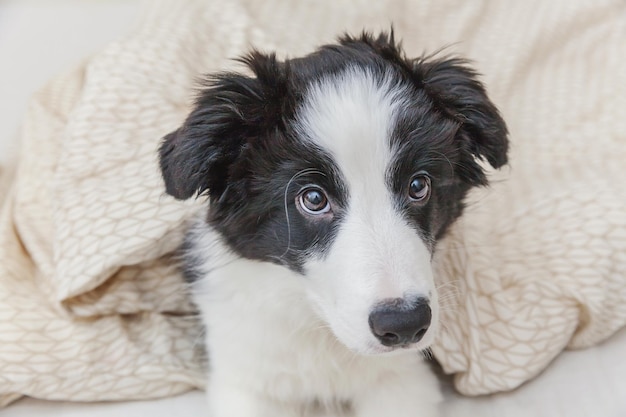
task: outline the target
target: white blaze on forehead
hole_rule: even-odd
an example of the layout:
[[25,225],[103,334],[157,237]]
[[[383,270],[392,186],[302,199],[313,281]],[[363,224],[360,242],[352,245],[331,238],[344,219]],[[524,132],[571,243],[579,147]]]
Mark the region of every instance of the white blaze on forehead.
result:
[[380,180],[384,180],[386,170],[389,164],[391,152],[389,139],[399,112],[404,108],[407,102],[407,88],[398,84],[389,73],[381,77],[361,68],[350,68],[340,74],[326,77],[310,86],[298,116],[298,124],[302,136],[318,145],[332,155],[346,178],[353,186],[361,182],[359,178],[371,177],[374,170]]
[[[390,292],[402,297],[401,291],[408,286],[421,287],[420,282],[411,284],[406,281],[414,278],[415,272],[408,270],[407,260],[397,258],[405,256],[419,269],[430,269],[430,254],[416,231],[409,224],[394,202],[394,196],[389,183],[388,175],[394,152],[391,148],[391,136],[398,121],[399,116],[409,103],[411,92],[408,86],[399,83],[397,78],[390,74],[377,75],[367,70],[359,68],[351,68],[340,74],[326,77],[311,85],[298,114],[297,125],[302,137],[316,144],[329,153],[335,161],[348,190],[349,198],[347,212],[342,220],[340,233],[335,240],[333,252],[345,250],[353,253],[360,252],[363,266],[368,265],[371,272],[370,284],[379,287],[390,287]],[[425,270],[420,275],[430,276],[430,272]]]

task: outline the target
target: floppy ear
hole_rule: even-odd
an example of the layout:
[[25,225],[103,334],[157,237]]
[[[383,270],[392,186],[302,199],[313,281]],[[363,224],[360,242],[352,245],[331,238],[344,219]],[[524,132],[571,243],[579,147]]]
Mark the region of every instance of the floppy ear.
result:
[[461,146],[462,158],[460,166],[462,176],[472,185],[485,185],[487,181],[485,174],[475,158],[487,160],[492,167],[499,168],[507,163],[508,139],[507,127],[498,110],[488,97],[484,87],[477,77],[477,73],[468,65],[467,61],[457,58],[448,58],[433,60],[422,58],[414,61],[413,70],[418,82],[431,98],[438,109],[448,116],[457,120],[460,126],[456,136],[457,143]]
[[206,192],[212,198],[219,198],[225,191],[234,166],[249,142],[259,137],[263,131],[275,124],[280,113],[280,97],[286,93],[286,69],[284,64],[278,62],[274,55],[264,55],[255,51],[239,60],[251,68],[256,78],[233,73],[224,73],[211,77],[197,99],[194,108],[180,128],[164,137],[159,150],[160,166],[167,193],[176,198],[183,200]]

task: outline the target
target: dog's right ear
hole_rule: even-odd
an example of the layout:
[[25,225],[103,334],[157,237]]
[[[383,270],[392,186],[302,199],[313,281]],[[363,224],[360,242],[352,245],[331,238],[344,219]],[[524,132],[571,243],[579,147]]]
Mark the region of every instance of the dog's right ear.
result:
[[250,141],[260,138],[263,132],[280,121],[281,104],[287,90],[286,84],[287,70],[285,64],[277,61],[274,55],[266,55],[254,51],[240,60],[253,71],[255,78],[233,73],[222,73],[210,78],[196,101],[194,108],[180,128],[164,137],[159,150],[160,166],[167,193],[180,200],[207,193],[213,198],[218,198],[226,191],[232,168]]

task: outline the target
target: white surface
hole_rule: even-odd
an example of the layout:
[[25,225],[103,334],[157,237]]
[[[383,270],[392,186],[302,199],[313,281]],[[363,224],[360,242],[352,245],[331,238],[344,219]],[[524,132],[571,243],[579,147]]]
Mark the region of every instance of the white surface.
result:
[[30,96],[51,77],[70,68],[128,30],[138,11],[139,0],[108,0],[104,1],[64,0],[0,0],[0,163],[5,162],[9,145],[16,135]]
[[[0,164],[6,160],[8,145],[16,133],[29,96],[50,77],[79,62],[128,29],[137,11],[138,0],[110,0],[90,1],[78,0],[0,1]],[[485,417],[626,417],[626,331],[623,331],[601,346],[578,352],[566,352],[540,377],[511,394],[476,399],[459,397],[447,391],[446,415],[450,417],[472,416]],[[193,392],[179,397],[155,401],[134,402],[111,404],[85,404],[53,403],[29,399],[21,401],[0,412],[4,416],[12,417],[33,416],[76,416],[105,417],[122,416],[129,417],[149,415],[155,417],[178,415],[193,416],[205,415],[203,393]]]

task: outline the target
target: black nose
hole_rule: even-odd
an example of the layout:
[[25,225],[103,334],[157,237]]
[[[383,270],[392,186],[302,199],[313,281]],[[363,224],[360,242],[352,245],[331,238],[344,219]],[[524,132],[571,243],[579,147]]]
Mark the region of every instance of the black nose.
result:
[[379,305],[370,313],[369,320],[369,324],[372,332],[380,341],[384,346],[392,346],[409,344],[418,342],[425,334],[431,322],[431,310],[428,304],[428,300],[423,297],[411,302],[403,299],[394,299]]

